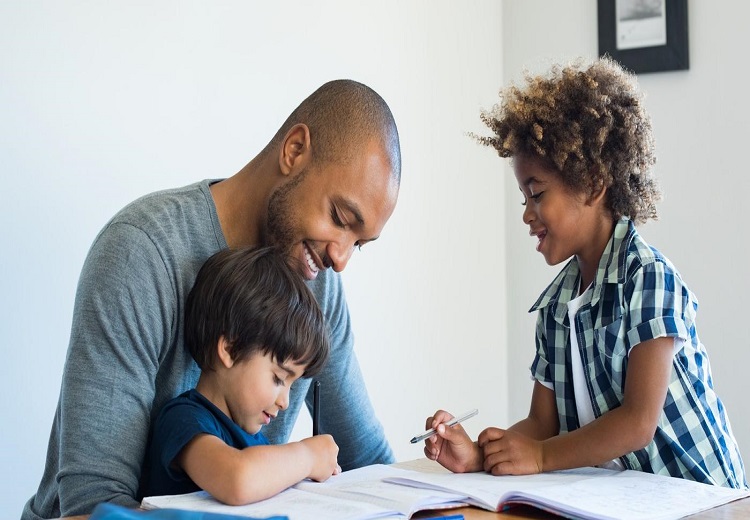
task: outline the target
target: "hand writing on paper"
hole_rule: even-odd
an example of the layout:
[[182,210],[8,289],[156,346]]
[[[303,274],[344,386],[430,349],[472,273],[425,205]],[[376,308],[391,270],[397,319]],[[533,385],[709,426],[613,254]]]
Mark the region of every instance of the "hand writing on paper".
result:
[[478,445],[482,452],[484,461],[483,466],[484,470],[494,475],[521,475],[541,473],[543,469],[543,446],[541,442],[517,432],[492,427],[484,430],[478,437]]
[[308,477],[315,481],[325,481],[332,475],[341,474],[341,469],[337,462],[337,456],[339,449],[331,435],[323,434],[301,440],[300,443],[308,450],[308,454],[310,458],[310,472]]
[[426,418],[425,429],[436,428],[437,434],[426,439],[424,451],[426,457],[439,463],[446,468],[457,473],[482,471],[482,453],[478,445],[472,441],[462,426],[458,424],[447,428],[445,424],[453,418],[453,414],[439,409],[433,416]]

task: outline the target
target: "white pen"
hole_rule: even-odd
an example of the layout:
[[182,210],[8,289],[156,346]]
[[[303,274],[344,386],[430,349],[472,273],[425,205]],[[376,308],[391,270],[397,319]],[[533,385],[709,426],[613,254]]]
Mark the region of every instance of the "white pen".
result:
[[[478,414],[478,409],[473,409],[463,414],[458,416],[451,420],[445,423],[443,423],[446,427],[450,427],[462,422]],[[412,438],[410,442],[413,443],[417,443],[422,441],[436,434],[437,432],[435,428],[432,428],[420,435]]]

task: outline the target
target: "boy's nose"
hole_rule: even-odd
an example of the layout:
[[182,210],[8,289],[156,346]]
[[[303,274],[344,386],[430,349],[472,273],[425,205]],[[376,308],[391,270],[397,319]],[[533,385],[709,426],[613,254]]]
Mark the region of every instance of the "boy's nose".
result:
[[286,410],[288,406],[289,402],[289,390],[286,386],[285,389],[281,391],[276,400],[276,405],[282,410]]

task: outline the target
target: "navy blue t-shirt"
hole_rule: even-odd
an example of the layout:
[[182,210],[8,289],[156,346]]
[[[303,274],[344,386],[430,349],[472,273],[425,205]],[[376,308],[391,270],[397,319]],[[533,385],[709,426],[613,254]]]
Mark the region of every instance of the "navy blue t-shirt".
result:
[[143,495],[148,496],[180,494],[201,490],[184,471],[171,464],[181,451],[196,435],[203,434],[213,435],[223,440],[227,445],[240,449],[252,446],[270,444],[262,433],[250,434],[243,430],[225,414],[194,388],[169,401],[164,407],[155,422],[147,464],[148,484]]

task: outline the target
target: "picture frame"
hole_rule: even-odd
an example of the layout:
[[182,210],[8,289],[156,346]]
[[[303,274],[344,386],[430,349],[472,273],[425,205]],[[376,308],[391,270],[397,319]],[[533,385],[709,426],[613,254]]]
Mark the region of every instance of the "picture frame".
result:
[[648,73],[689,69],[688,20],[687,0],[598,0],[598,43],[600,56],[609,55],[627,69],[636,73]]

